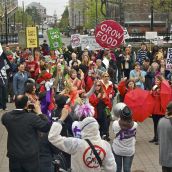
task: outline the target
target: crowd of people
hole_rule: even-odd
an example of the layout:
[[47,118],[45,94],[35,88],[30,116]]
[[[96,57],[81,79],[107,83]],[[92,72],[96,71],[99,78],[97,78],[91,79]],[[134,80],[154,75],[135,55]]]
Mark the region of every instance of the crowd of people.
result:
[[[75,172],[85,171],[99,171],[103,170],[109,172],[120,171],[130,172],[135,151],[136,133],[138,121],[132,118],[132,109],[128,104],[124,104],[126,95],[130,92],[139,89],[146,90],[151,94],[153,105],[151,111],[154,127],[154,137],[150,142],[160,146],[160,152],[164,153],[162,144],[167,141],[163,139],[162,123],[168,121],[162,120],[158,129],[158,121],[167,114],[171,115],[172,111],[171,105],[167,106],[172,98],[171,94],[172,70],[166,70],[166,51],[161,47],[155,46],[152,52],[149,51],[145,43],[142,43],[140,49],[136,52],[131,45],[114,49],[91,50],[67,47],[63,46],[57,50],[51,50],[46,41],[39,47],[34,49],[21,49],[19,46],[12,50],[7,45],[0,57],[0,111],[7,111],[7,102],[11,103],[14,102],[16,107],[13,111],[7,112],[3,115],[2,120],[3,125],[7,128],[8,134],[7,155],[9,158],[9,167],[11,172],[20,172],[24,171],[33,172],[52,172],[53,168],[52,163],[54,156],[57,151],[61,150],[67,160],[67,164],[68,168]],[[169,159],[160,161],[164,171],[172,169],[169,154]],[[113,106],[118,102],[123,102],[124,106],[119,109],[118,115],[116,115]],[[114,136],[112,145],[109,144],[110,139],[109,130],[111,130]],[[119,117],[114,121],[110,129],[110,124],[114,115]],[[161,97],[166,95],[166,100]]]

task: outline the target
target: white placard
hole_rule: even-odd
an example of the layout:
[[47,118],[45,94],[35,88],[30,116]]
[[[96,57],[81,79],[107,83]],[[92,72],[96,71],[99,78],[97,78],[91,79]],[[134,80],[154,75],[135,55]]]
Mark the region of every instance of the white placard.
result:
[[80,47],[81,45],[81,38],[80,34],[75,34],[71,35],[71,42],[72,48]]
[[81,39],[81,47],[83,51],[85,48],[86,48],[90,50],[95,50],[103,48],[96,42],[96,40],[94,36],[82,36]]
[[172,48],[168,48],[168,51],[166,61],[166,70],[171,70],[172,68]]
[[0,44],[0,56],[3,52],[3,51],[1,43]]
[[125,29],[124,27],[124,40],[127,39],[131,38],[130,37],[129,34],[126,27]]
[[151,40],[155,40],[153,39],[157,38],[157,32],[146,32],[146,36],[145,34],[146,39]]

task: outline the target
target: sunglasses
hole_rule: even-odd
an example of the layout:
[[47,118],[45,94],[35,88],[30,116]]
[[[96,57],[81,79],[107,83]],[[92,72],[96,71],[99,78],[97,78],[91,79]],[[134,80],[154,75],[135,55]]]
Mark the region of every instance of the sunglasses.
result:
[[103,76],[106,77],[110,77],[108,76]]

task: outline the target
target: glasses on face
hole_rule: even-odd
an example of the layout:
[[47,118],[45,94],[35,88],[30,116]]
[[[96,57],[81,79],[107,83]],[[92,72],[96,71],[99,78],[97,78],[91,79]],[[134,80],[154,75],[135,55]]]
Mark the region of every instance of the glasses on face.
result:
[[108,76],[103,76],[106,77],[110,77]]
[[101,85],[96,85],[97,87],[101,87]]

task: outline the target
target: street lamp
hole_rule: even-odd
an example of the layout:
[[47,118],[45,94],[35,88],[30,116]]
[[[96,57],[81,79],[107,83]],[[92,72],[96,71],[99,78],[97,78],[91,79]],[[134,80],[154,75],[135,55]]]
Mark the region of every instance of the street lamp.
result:
[[155,29],[153,28],[154,22],[154,13],[153,0],[151,3],[151,9],[150,7],[151,13],[151,19],[150,30],[153,31]]

